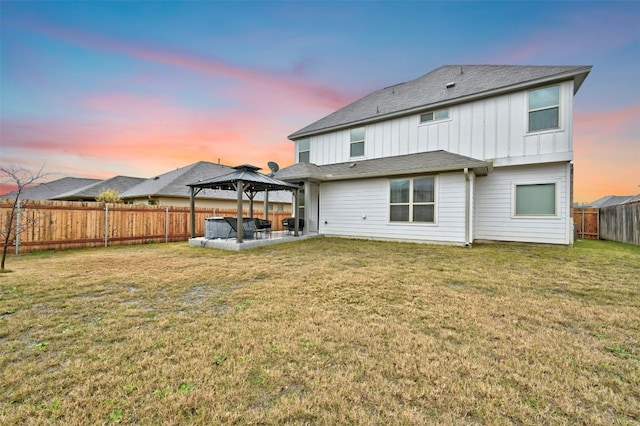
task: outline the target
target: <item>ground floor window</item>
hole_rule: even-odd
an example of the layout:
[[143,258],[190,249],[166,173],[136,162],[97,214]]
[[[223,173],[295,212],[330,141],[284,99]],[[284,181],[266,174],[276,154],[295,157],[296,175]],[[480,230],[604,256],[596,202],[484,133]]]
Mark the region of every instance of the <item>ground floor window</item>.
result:
[[554,216],[557,214],[556,207],[556,183],[537,183],[533,184],[516,184],[514,189],[515,207],[515,216]]
[[412,222],[435,223],[435,177],[429,176],[430,177],[408,178],[394,179],[390,180],[390,222]]

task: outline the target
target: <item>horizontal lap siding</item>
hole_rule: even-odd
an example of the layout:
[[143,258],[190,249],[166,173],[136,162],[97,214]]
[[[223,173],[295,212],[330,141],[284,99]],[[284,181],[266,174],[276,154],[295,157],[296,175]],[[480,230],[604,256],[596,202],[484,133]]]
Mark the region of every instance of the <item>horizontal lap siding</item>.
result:
[[[531,167],[513,167],[496,169],[486,177],[477,178],[475,196],[475,239],[484,240],[507,241],[559,244],[569,244],[567,227],[571,226],[567,200],[567,164],[557,163],[543,166]],[[559,192],[558,203],[558,216],[551,218],[546,217],[534,218],[512,218],[512,194],[514,182],[528,182],[533,183],[537,181],[555,181]]]
[[376,179],[323,183],[320,190],[320,234],[352,237],[460,243],[464,243],[465,182],[463,173],[451,173],[437,176],[437,224],[401,223],[390,223],[388,219],[389,213],[389,184],[387,179]]

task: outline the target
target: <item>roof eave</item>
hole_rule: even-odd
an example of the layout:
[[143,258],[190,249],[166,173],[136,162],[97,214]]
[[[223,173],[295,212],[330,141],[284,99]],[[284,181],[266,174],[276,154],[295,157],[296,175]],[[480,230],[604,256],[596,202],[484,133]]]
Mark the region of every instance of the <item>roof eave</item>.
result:
[[423,174],[431,174],[447,172],[462,171],[466,169],[473,170],[477,176],[485,176],[493,171],[493,164],[490,162],[481,162],[483,163],[473,162],[475,163],[462,164],[451,166],[437,167],[421,168],[410,170],[401,170],[382,172],[363,173],[350,175],[336,175],[330,174],[319,176],[302,175],[296,176],[290,176],[281,180],[292,181],[296,181],[308,179],[318,182],[343,181],[348,180],[368,179],[385,177],[404,176]]

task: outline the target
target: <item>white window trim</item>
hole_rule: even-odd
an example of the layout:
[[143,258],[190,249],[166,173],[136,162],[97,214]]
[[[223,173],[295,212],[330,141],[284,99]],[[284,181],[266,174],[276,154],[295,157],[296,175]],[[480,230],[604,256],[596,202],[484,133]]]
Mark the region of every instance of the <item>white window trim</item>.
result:
[[[366,140],[366,133],[367,131],[366,126],[356,126],[358,127],[353,127],[348,130],[349,134],[349,138],[350,142],[348,148],[349,149],[348,158],[359,158],[366,157],[366,151],[367,147]],[[357,129],[360,128],[364,129],[364,138],[361,140],[355,141],[351,141],[351,130],[356,129]],[[351,155],[351,148],[354,143],[362,143],[363,145],[363,154],[361,155],[354,155],[356,156]]]
[[[511,203],[511,219],[530,219],[553,220],[562,219],[559,213],[560,201],[560,188],[561,182],[558,180],[525,180],[521,181],[512,181],[511,186],[512,186]],[[545,184],[555,184],[555,214],[540,214],[536,215],[530,214],[526,215],[520,214],[516,214],[516,190],[517,186],[530,185],[542,185]]]
[[[562,85],[559,83],[534,88],[526,91],[526,95],[524,100],[525,120],[525,128],[527,134],[538,134],[558,132],[563,130],[562,109],[563,111],[562,102]],[[553,128],[549,128],[537,130],[529,130],[529,117],[531,111],[538,111],[551,108],[552,107],[540,108],[529,111],[529,96],[532,91],[546,88],[556,86],[558,87],[558,127]]]
[[[304,152],[308,152],[309,154],[309,162],[311,161],[310,152],[311,142],[310,138],[304,138],[297,141],[296,146],[297,150],[296,163],[299,163],[300,161],[300,154]],[[309,140],[309,148],[305,150],[300,150],[300,142],[306,139]]]
[[[441,108],[428,111],[417,114],[418,126],[427,126],[439,123],[447,122],[452,120],[452,108],[448,107],[444,108]],[[434,119],[430,121],[422,121],[421,119],[422,115],[430,113],[434,113],[434,117],[436,112],[440,111],[442,110],[448,110],[448,117],[446,118]]]
[[[438,176],[434,175],[423,175],[421,176],[408,176],[404,177],[400,176],[391,178],[388,179],[387,188],[387,220],[388,224],[396,226],[404,226],[408,225],[413,226],[438,226],[438,206],[439,202],[438,197],[439,194],[438,189]],[[434,222],[413,222],[413,179],[432,177],[434,180],[434,199],[433,203],[434,207]],[[392,221],[390,208],[392,204],[390,199],[391,195],[391,180],[408,179],[411,181],[410,186],[409,217],[410,221]],[[428,204],[430,203],[417,203],[420,205]],[[397,204],[406,204],[404,203],[394,203]]]

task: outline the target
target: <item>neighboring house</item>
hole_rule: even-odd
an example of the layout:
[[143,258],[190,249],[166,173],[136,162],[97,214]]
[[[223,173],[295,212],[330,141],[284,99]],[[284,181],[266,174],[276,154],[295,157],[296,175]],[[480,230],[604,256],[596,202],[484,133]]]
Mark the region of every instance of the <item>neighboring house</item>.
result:
[[[200,161],[143,181],[134,187],[122,193],[121,196],[125,202],[135,204],[145,204],[189,207],[190,203],[190,188],[186,185],[192,183],[209,179],[235,171],[233,167],[204,161]],[[195,197],[196,207],[205,207],[217,209],[237,209],[237,193],[233,191],[228,191],[205,189]],[[268,194],[270,208],[279,211],[291,209],[291,193],[278,191]],[[264,194],[258,194],[255,198],[255,202],[264,200]],[[245,205],[249,205],[248,198],[245,194]]]
[[[26,200],[46,200],[53,199],[62,194],[78,190],[87,186],[102,182],[98,179],[81,178],[69,177],[66,177],[49,182],[44,183],[31,187],[23,189],[21,195],[21,199]],[[16,191],[14,191],[0,196],[0,198],[8,198],[13,199],[16,195]]]
[[528,66],[457,65],[441,67],[417,79],[378,90],[290,135],[295,144],[296,164],[281,170],[275,177],[289,182],[304,182],[304,198],[300,214],[306,221],[305,231],[338,236],[464,244],[480,241],[507,241],[571,245],[573,241],[572,205],[573,115],[573,98],[590,71],[591,66]]
[[110,189],[114,189],[120,194],[137,185],[146,180],[145,178],[141,178],[124,176],[117,176],[103,181],[99,181],[84,187],[57,195],[48,199],[54,200],[77,201],[95,201],[100,194],[106,190]]
[[640,202],[640,194],[637,195],[619,196],[609,195],[601,198],[586,205],[579,206],[582,207],[601,208],[616,205],[627,204],[636,202]]

